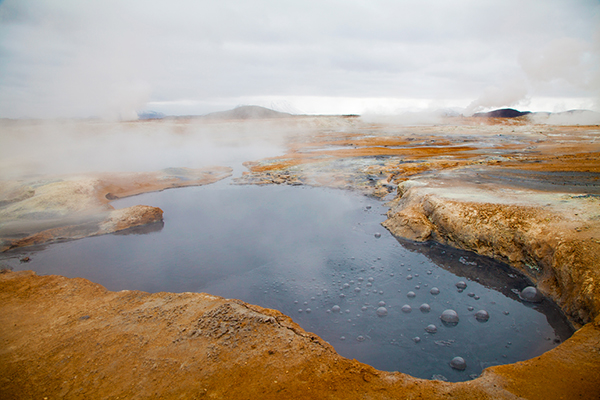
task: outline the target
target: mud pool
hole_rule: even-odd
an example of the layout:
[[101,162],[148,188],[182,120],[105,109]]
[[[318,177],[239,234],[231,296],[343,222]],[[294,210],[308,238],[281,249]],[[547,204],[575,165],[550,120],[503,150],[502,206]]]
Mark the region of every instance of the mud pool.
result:
[[[69,277],[82,277],[101,284],[110,290],[141,290],[151,292],[204,292],[276,309],[290,316],[306,330],[315,333],[333,345],[337,352],[383,370],[404,372],[420,378],[460,381],[475,378],[486,367],[529,359],[550,350],[571,335],[572,330],[556,306],[545,300],[540,303],[522,303],[517,293],[531,284],[515,271],[488,259],[435,244],[400,243],[380,225],[387,209],[382,202],[346,191],[292,186],[240,186],[219,184],[151,193],[112,202],[116,208],[139,204],[153,205],[164,209],[164,223],[116,235],[107,235],[51,245],[41,249],[4,253],[1,261],[17,270],[31,269],[40,274],[57,274]],[[447,309],[455,310],[459,319],[458,325],[444,324],[439,317]],[[462,357],[467,364],[464,370],[453,369],[449,363],[456,357]],[[490,318],[482,323],[474,317],[479,310],[486,310]],[[30,256],[31,262],[19,263],[22,255]]]

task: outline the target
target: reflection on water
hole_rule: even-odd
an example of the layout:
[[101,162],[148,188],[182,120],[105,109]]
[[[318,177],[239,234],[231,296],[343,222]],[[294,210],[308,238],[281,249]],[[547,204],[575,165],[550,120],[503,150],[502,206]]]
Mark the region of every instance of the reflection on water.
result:
[[[386,208],[378,201],[347,192],[303,187],[263,187],[218,184],[147,194],[114,202],[115,208],[145,203],[164,209],[164,226],[154,226],[143,232],[130,231],[128,235],[109,235],[53,245],[38,252],[27,252],[33,260],[26,264],[13,263],[14,269],[32,269],[41,274],[59,274],[70,277],[80,276],[101,284],[111,290],[136,289],[152,292],[205,292],[277,309],[290,316],[306,330],[316,333],[332,344],[341,355],[361,361],[383,370],[397,370],[421,378],[443,377],[452,381],[466,380],[478,375],[487,366],[515,362],[536,356],[554,347],[573,333],[559,312],[548,300],[536,305],[522,304],[515,292],[529,285],[520,275],[504,266],[487,259],[434,244],[400,243],[381,227]],[[457,324],[452,313],[446,313],[452,320],[445,323],[439,318],[448,308],[456,312]],[[454,362],[455,369],[449,363],[456,357],[462,357],[467,364]],[[479,310],[486,310],[489,319],[475,317]]]

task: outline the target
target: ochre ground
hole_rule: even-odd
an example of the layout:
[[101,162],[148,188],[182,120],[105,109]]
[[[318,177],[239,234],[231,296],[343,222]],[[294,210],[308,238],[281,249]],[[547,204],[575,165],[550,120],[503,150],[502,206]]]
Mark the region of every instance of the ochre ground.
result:
[[[502,260],[530,276],[544,293],[556,300],[579,331],[552,351],[529,361],[489,368],[476,380],[460,383],[421,380],[399,373],[381,372],[358,362],[340,357],[326,342],[302,329],[279,312],[204,294],[180,293],[110,292],[86,280],[48,276],[40,277],[28,272],[7,272],[0,276],[0,398],[114,398],[347,398],[566,399],[600,399],[600,215],[600,127],[530,125],[526,120],[457,119],[444,125],[411,127],[369,123],[353,118],[324,118],[280,120],[277,124],[310,125],[307,134],[287,135],[287,153],[272,159],[248,160],[249,171],[237,182],[259,184],[319,185],[357,190],[373,196],[389,199],[400,185],[389,211],[386,226],[396,236],[413,240],[435,240]],[[78,191],[80,207],[147,190],[134,184],[134,176],[120,178],[102,186],[102,190]],[[33,198],[31,189],[11,187],[10,206]],[[73,217],[73,208],[62,217]],[[0,208],[6,210],[5,199]]]
[[0,399],[194,399],[198,398],[243,399],[500,399],[597,399],[600,394],[600,342],[600,320],[586,326],[558,348],[529,361],[487,369],[481,377],[470,382],[454,383],[417,379],[403,374],[378,371],[371,367],[339,356],[332,347],[315,335],[304,331],[288,317],[276,311],[199,293],[148,293],[133,291],[111,292],[84,279],[71,279],[55,276],[40,276],[25,271],[0,274]]

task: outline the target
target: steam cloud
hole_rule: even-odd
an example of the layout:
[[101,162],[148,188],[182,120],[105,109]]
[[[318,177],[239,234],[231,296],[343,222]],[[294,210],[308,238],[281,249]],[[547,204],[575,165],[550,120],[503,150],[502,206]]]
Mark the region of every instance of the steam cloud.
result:
[[[576,89],[580,89],[589,93],[595,100],[593,107],[600,112],[600,29],[597,29],[593,37],[590,41],[568,37],[559,38],[551,41],[544,46],[522,50],[519,56],[519,64],[526,79],[515,79],[501,86],[493,86],[487,87],[482,95],[467,106],[464,114],[469,115],[487,108],[510,107],[527,101],[531,91],[541,91],[545,90],[556,91],[560,89],[567,92]],[[582,117],[584,121],[589,121],[590,113],[584,119],[582,114],[573,114],[568,117],[564,116],[556,120],[569,119],[574,120],[577,115]]]
[[526,82],[523,80],[514,80],[501,87],[495,86],[490,86],[486,88],[481,96],[469,104],[463,114],[469,116],[476,112],[489,108],[509,107],[517,104],[526,98],[528,93]]

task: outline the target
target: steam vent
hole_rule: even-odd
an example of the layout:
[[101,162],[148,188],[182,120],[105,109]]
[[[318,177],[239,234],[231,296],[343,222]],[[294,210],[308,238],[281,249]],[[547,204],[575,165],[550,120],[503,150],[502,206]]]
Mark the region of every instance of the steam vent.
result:
[[[600,399],[600,130],[598,125],[578,125],[578,112],[560,115],[561,124],[550,124],[553,115],[504,110],[470,117],[444,116],[429,124],[406,125],[403,121],[352,116],[299,116],[251,107],[204,116],[139,120],[131,122],[1,120],[0,243],[0,398],[5,399],[365,399]],[[58,141],[71,143],[69,147],[51,146]]]

